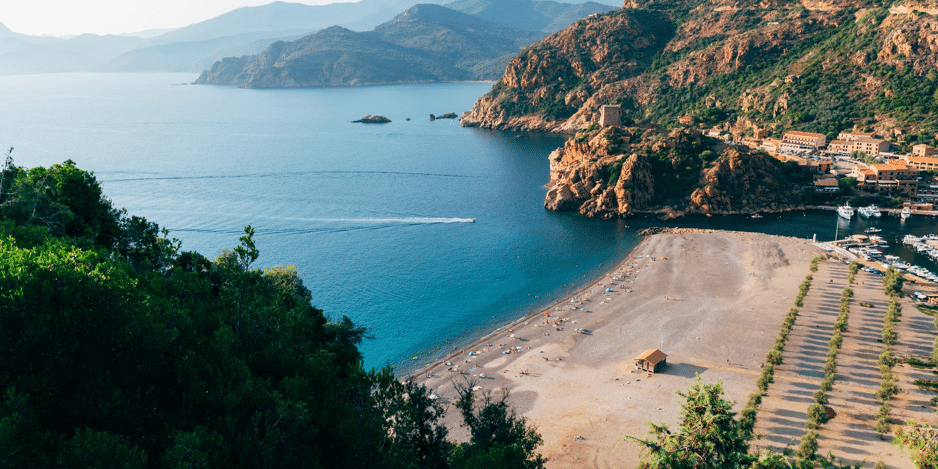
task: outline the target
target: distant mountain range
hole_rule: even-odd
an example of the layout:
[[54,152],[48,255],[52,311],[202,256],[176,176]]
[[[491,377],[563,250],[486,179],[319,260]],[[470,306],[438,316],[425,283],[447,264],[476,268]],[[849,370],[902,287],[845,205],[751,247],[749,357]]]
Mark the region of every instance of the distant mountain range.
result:
[[[171,72],[201,72],[223,57],[258,54],[277,41],[292,41],[326,28],[337,26],[359,31],[369,30],[387,21],[416,4],[418,0],[361,0],[357,2],[315,6],[278,2],[256,7],[244,7],[196,24],[168,31],[151,31],[138,34],[100,36],[88,34],[67,38],[30,36],[13,32],[0,23],[0,74],[45,73],[83,71],[137,72],[148,71]],[[524,29],[540,30],[550,25],[544,18],[556,14],[549,11],[539,11],[531,17],[531,26]],[[478,12],[492,7],[473,5],[475,1],[458,1],[466,4],[466,8],[481,8]],[[441,4],[450,0],[424,0],[420,3]],[[584,0],[567,0],[582,4]],[[615,0],[598,0],[611,3]]]
[[596,3],[564,4],[548,1],[518,0],[460,0],[443,6],[430,4],[416,5],[369,32],[355,32],[339,27],[332,27],[289,43],[276,42],[259,55],[224,58],[201,75],[196,84],[235,85],[248,88],[276,88],[359,85],[470,80],[493,80],[499,76],[510,59],[525,46],[590,14],[608,11],[610,7]]

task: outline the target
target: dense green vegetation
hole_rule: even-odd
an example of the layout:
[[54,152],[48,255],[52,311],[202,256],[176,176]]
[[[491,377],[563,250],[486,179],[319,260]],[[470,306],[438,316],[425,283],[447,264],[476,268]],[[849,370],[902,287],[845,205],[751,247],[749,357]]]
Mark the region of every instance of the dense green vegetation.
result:
[[716,143],[714,139],[704,139],[702,144],[692,144],[682,148],[671,148],[655,151],[651,147],[647,147],[647,154],[653,170],[654,178],[654,194],[658,203],[666,205],[677,203],[687,198],[698,185],[701,170],[720,156],[710,149]]
[[254,268],[258,255],[250,226],[238,246],[212,260],[185,250],[155,224],[115,209],[103,195],[93,174],[79,169],[70,161],[47,168],[19,169],[8,156],[0,176],[0,357],[0,467],[219,467],[426,468],[541,467],[544,461],[534,452],[541,438],[499,398],[474,396],[470,386],[462,388],[457,406],[471,435],[470,442],[448,442],[441,405],[420,385],[398,381],[390,369],[365,371],[357,346],[366,332],[346,318],[332,321],[311,304],[311,296],[294,267]]

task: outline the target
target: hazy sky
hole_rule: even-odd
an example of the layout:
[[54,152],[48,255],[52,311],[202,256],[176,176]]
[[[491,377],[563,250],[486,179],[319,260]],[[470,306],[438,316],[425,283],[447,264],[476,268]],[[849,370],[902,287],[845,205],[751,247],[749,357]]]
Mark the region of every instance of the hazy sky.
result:
[[[152,29],[178,28],[209,19],[243,6],[255,6],[270,3],[274,0],[0,0],[0,22],[15,32],[30,35],[74,35],[83,33],[104,34],[118,34],[136,32]],[[315,5],[343,2],[351,2],[357,0],[288,0],[292,3]]]

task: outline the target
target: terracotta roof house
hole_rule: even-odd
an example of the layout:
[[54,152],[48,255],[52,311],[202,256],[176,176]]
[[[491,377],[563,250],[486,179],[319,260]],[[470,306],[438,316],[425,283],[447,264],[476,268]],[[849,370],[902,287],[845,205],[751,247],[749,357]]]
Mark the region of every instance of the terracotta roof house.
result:
[[636,370],[637,369],[654,373],[659,371],[667,365],[667,355],[663,352],[657,349],[648,349],[638,356],[634,358]]

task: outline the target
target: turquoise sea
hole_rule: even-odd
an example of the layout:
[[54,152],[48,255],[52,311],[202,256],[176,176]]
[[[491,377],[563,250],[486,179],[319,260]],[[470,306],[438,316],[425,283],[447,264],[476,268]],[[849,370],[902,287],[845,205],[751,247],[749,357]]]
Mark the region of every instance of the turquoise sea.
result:
[[[51,165],[72,158],[81,168],[93,171],[115,205],[167,227],[183,246],[212,258],[223,249],[236,247],[244,226],[253,225],[261,255],[255,266],[296,265],[313,294],[313,304],[335,319],[345,315],[368,328],[371,338],[362,345],[367,368],[390,363],[407,372],[498,326],[546,306],[605,273],[640,241],[636,229],[661,223],[646,221],[599,221],[543,209],[549,152],[563,144],[565,136],[461,128],[456,120],[429,121],[428,115],[467,111],[491,86],[488,82],[290,90],[256,90],[190,85],[196,74],[158,74],[55,74],[0,77],[0,148],[12,148],[17,166]],[[809,212],[754,219],[739,217],[684,220],[680,224],[828,239],[865,228],[866,221],[838,226],[832,212]],[[886,218],[876,221],[894,235],[937,231],[933,219],[910,220],[905,224]],[[394,122],[382,125],[350,123],[367,114],[385,115]]]

